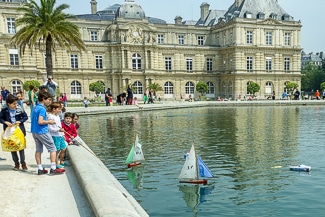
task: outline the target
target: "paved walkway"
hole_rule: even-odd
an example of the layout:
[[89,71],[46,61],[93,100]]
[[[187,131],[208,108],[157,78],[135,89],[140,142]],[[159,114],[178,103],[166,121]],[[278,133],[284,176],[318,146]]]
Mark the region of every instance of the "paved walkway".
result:
[[[13,170],[14,163],[9,152],[4,152],[0,151],[0,157],[7,159],[4,161],[0,161],[0,216],[7,217],[18,217],[22,216],[31,217],[79,217],[77,216],[86,217],[93,216],[91,209],[74,173],[73,167],[66,167],[66,173],[62,175],[37,175],[37,168],[34,156],[35,150],[35,144],[30,131],[30,122],[24,124],[27,131],[26,139],[27,141],[27,147],[25,150],[26,162],[29,170],[25,172],[21,170],[17,171]],[[44,167],[48,169],[50,168],[49,152],[48,154],[46,150],[42,155],[42,162]],[[0,134],[4,131],[1,123],[0,130]],[[25,112],[29,115],[29,110]]]

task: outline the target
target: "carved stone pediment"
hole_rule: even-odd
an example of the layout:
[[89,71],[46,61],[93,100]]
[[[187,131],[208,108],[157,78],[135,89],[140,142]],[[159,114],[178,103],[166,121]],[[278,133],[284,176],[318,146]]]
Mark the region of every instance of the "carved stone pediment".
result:
[[281,24],[283,23],[277,20],[271,19],[273,18],[269,18],[264,20],[258,23],[262,24],[273,25]]

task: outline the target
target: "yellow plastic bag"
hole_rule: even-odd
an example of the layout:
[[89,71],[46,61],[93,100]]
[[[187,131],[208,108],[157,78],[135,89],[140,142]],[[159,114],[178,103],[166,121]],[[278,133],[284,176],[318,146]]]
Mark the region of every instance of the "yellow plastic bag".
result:
[[26,148],[26,140],[24,135],[22,131],[19,126],[16,125],[12,127],[7,127],[5,131],[2,134],[1,141],[2,151],[9,152],[22,150]]

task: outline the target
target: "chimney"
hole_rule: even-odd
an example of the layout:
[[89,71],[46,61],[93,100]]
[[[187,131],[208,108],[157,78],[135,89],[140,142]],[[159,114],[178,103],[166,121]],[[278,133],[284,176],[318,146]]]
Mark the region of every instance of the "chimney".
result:
[[242,3],[244,0],[236,0],[236,7],[239,7]]
[[182,24],[182,17],[180,16],[176,16],[174,20],[175,20],[175,24],[180,25]]
[[97,4],[96,0],[91,0],[90,5],[91,3],[91,14],[96,14],[97,12]]
[[203,3],[202,3],[200,7],[201,9],[201,21],[203,21],[207,18],[209,11],[209,6],[211,6],[207,3],[205,2]]

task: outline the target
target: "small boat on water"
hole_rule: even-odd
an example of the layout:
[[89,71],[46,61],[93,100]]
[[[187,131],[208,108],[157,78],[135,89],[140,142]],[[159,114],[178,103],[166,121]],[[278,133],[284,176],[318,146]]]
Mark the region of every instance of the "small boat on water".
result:
[[203,161],[197,154],[196,156],[195,148],[194,144],[193,144],[189,153],[187,154],[184,165],[178,178],[180,183],[201,184],[207,184],[207,179],[199,179],[202,178],[212,178],[214,177],[210,170],[208,168]]
[[136,134],[136,138],[135,139],[134,144],[132,144],[130,151],[127,158],[125,162],[129,168],[140,165],[142,161],[146,160],[145,159],[142,150],[142,145],[140,143],[138,136],[138,134]]
[[289,169],[292,171],[301,171],[310,172],[311,168],[311,166],[307,166],[303,164],[296,166],[289,166]]

